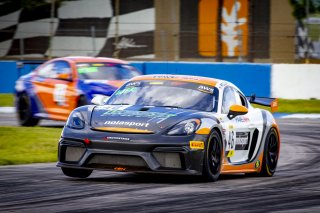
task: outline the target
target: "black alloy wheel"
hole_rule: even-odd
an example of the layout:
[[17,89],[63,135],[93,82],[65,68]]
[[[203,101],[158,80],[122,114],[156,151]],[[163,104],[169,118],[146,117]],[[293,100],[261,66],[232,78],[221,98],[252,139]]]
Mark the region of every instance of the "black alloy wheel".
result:
[[218,178],[220,174],[222,161],[222,152],[223,150],[221,137],[220,136],[216,130],[214,130],[210,136],[205,153],[204,160],[203,176],[206,180],[211,181],[216,181]]
[[262,166],[260,174],[262,176],[269,177],[273,176],[276,170],[278,160],[279,156],[279,143],[277,131],[273,128],[271,128],[266,138],[264,150],[264,154],[263,159]]
[[32,114],[30,99],[27,94],[22,94],[17,97],[17,112],[18,118],[20,125],[25,126],[34,126],[38,124],[39,120],[39,119],[33,117]]

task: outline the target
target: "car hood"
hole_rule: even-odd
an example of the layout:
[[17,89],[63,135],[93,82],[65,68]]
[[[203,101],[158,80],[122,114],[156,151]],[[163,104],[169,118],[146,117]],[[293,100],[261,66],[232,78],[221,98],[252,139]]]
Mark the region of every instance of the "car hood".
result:
[[103,106],[98,106],[94,108],[92,113],[91,120],[91,127],[96,130],[105,131],[117,132],[130,133],[156,133],[167,130],[177,123],[183,120],[193,117],[197,117],[197,111],[193,110],[180,109],[165,107],[142,106],[120,105],[107,105]]

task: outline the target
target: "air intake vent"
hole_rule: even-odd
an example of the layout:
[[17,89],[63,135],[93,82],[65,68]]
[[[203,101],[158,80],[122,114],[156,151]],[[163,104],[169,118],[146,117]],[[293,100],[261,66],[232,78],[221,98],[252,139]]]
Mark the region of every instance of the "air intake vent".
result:
[[170,168],[182,168],[181,163],[181,161],[179,153],[171,153],[157,152],[153,152],[153,154],[154,156],[161,166],[161,167]]

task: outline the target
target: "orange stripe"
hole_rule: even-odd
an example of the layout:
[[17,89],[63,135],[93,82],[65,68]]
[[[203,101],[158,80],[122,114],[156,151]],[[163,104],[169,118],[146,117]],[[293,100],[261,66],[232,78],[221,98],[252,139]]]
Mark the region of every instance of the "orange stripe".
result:
[[105,131],[116,132],[120,132],[137,133],[148,134],[153,133],[153,131],[147,130],[137,129],[131,128],[127,128],[111,127],[95,127],[92,129],[97,130]]
[[238,173],[251,172],[255,172],[253,171],[259,172],[261,169],[262,163],[263,151],[258,158],[259,161],[260,159],[260,166],[257,168],[255,168],[255,165],[256,161],[252,162],[252,163],[237,165],[230,165],[228,162],[224,161],[224,163],[222,167],[221,172],[222,174],[233,173]]
[[197,129],[196,134],[209,134],[210,133],[210,129],[208,128],[202,128],[198,130]]

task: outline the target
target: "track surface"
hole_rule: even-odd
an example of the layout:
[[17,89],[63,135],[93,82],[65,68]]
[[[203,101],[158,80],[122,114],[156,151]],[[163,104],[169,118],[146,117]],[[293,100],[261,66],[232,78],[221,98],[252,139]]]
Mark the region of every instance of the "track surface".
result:
[[[255,178],[242,175],[233,175],[223,176],[216,182],[212,183],[202,182],[198,177],[168,176],[140,175],[129,173],[118,173],[101,171],[95,172],[87,179],[74,179],[63,176],[59,169],[53,164],[38,164],[18,166],[10,166],[0,167],[0,212],[115,212],[171,212],[175,211],[184,212],[211,212],[215,211],[222,212],[320,212],[320,120],[284,119],[279,119],[282,143],[280,158],[277,171],[273,178]],[[49,123],[44,125],[59,125],[59,123]],[[0,116],[2,122],[4,118]],[[1,121],[0,125],[4,125]]]

